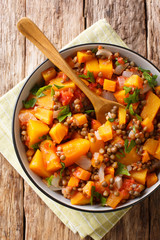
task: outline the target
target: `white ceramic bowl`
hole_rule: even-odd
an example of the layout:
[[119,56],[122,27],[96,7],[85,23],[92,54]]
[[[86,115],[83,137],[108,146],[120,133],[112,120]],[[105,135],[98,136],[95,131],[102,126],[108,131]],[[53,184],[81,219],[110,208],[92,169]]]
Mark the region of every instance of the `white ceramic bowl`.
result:
[[[131,206],[137,203],[145,198],[150,195],[153,191],[159,187],[160,183],[160,172],[158,175],[158,182],[150,188],[147,188],[141,196],[132,200],[130,200],[124,204],[121,205],[115,209],[108,207],[103,207],[99,205],[87,205],[83,206],[71,205],[70,200],[63,197],[61,193],[51,191],[42,181],[40,177],[35,174],[29,169],[29,164],[26,155],[25,148],[21,140],[20,135],[20,126],[18,116],[19,112],[22,107],[22,100],[25,100],[29,93],[31,89],[36,83],[40,83],[42,81],[41,72],[54,65],[48,60],[46,60],[39,66],[38,66],[28,78],[21,90],[16,103],[13,117],[12,132],[14,147],[19,161],[22,167],[26,174],[34,185],[43,193],[48,197],[53,200],[61,204],[76,210],[79,210],[89,212],[105,212],[114,211],[126,208]],[[123,47],[118,46],[109,44],[97,44],[83,44],[68,48],[60,52],[64,59],[65,58],[70,55],[74,55],[77,51],[96,48],[99,45],[101,45],[106,48],[112,52],[119,52],[121,56],[128,57],[130,61],[134,61],[137,65],[145,69],[149,69],[152,73],[158,75],[158,83],[160,86],[160,73],[158,69],[150,62],[146,59],[137,53]]]

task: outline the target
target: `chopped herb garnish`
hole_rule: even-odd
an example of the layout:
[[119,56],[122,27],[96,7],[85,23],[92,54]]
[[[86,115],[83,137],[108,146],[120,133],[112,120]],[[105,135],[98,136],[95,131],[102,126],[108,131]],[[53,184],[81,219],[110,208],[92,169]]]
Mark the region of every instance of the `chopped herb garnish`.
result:
[[129,93],[132,89],[131,87],[124,86],[123,89],[125,90],[125,94]]
[[28,109],[34,107],[37,100],[34,98],[31,99],[27,101],[22,101],[23,104],[26,109]]
[[33,149],[33,150],[37,151],[35,150],[39,149],[39,143],[36,143],[31,146]]
[[94,110],[86,110],[85,113],[87,114],[89,114],[96,111]]
[[100,193],[95,191],[95,186],[92,186],[91,191],[91,200],[90,201],[91,205],[93,205],[94,197],[96,197],[98,201],[99,199],[103,207],[106,203],[106,198],[103,197]]
[[[52,86],[53,85],[49,85],[39,88],[37,92],[36,91],[36,96],[39,97],[41,97],[45,95],[43,92],[44,91],[45,91],[51,88]],[[43,93],[43,94],[42,95],[42,93]]]
[[142,117],[137,114],[134,115],[136,116],[138,120],[142,121]]
[[50,177],[46,178],[46,180],[49,186],[51,186],[52,180],[54,176],[52,174]]
[[108,121],[113,122],[116,120],[113,118],[109,118]]
[[39,137],[40,140],[52,140],[52,139],[48,134],[46,135],[41,136],[43,137]]
[[124,97],[124,102],[127,103],[127,107],[125,108],[129,108],[130,104],[135,103],[139,101],[139,96],[140,90],[137,88],[136,88],[133,94],[129,94],[129,97],[125,98]]
[[136,133],[136,130],[134,124],[133,127],[133,132]]
[[143,74],[144,78],[148,81],[148,85],[152,88],[156,87],[157,85],[157,80],[156,82],[157,76],[158,75],[153,75],[152,77],[149,73],[145,72],[143,72]]
[[62,167],[60,171],[60,178],[62,178],[62,174],[65,168],[65,163],[64,162],[60,162]]
[[121,152],[123,158],[124,156],[125,158],[125,154],[123,150],[122,149],[118,150]]
[[99,48],[95,48],[91,50],[93,54],[94,53],[97,53],[98,49]]
[[65,86],[61,86],[54,84],[54,86],[58,89],[60,89],[64,87]]
[[55,91],[52,87],[51,89],[51,96],[54,96],[55,95]]
[[30,91],[32,94],[36,96],[37,91],[39,90],[39,86],[36,84]]
[[125,154],[123,150],[121,149],[118,151],[121,153],[117,154],[116,153],[116,157],[120,159],[126,156],[125,155]]
[[131,103],[129,106],[129,111],[131,115],[134,115],[135,114],[133,109],[133,105]]
[[58,118],[59,122],[62,122],[66,117],[70,117],[72,114],[70,110],[69,105],[65,106],[64,106],[59,109],[62,109],[58,115],[57,120]]
[[95,82],[94,74],[92,72],[88,71],[87,70],[87,75],[81,74],[83,75],[79,75],[79,77],[86,79],[90,82],[92,83]]
[[[128,153],[136,146],[136,144],[134,140],[131,140],[130,144],[129,144],[129,140],[127,139],[125,140],[124,147],[125,147],[125,152]],[[129,145],[128,144],[129,144]]]
[[116,66],[120,65],[120,64],[117,60],[115,63]]
[[138,70],[142,71],[140,72],[145,72],[150,73],[150,70],[147,70],[140,67],[138,67]]
[[125,175],[130,176],[130,174],[127,169],[125,165],[119,162],[118,163],[118,167],[115,174],[118,175]]

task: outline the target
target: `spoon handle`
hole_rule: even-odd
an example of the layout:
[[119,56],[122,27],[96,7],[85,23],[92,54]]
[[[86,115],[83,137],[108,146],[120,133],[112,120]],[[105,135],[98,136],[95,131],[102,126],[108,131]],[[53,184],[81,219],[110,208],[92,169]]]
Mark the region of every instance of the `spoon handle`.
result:
[[[32,22],[29,18],[26,17],[22,18],[18,21],[17,26],[18,30],[28,39],[48,58],[52,63],[60,69],[77,85],[85,94],[90,100],[94,106],[94,103],[98,101],[98,99],[96,95],[89,89],[83,81],[81,81],[79,77],[75,74],[71,68],[62,57],[60,54],[52,44],[36,25],[36,24]],[[99,101],[101,101],[100,98]]]

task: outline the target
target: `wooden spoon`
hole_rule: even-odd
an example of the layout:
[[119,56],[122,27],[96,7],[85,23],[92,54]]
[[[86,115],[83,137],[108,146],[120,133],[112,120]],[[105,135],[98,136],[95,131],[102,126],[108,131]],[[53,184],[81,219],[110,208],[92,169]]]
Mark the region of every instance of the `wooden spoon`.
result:
[[24,17],[25,18],[22,18],[18,21],[17,26],[18,30],[37,47],[50,61],[68,76],[85,94],[89,99],[93,105],[93,106],[95,110],[97,120],[103,123],[106,121],[105,117],[105,113],[109,112],[113,106],[122,107],[124,108],[124,106],[116,102],[108,100],[96,95],[93,91],[91,91],[81,79],[75,74],[71,68],[62,57],[52,44],[47,38],[33,22],[28,18]]

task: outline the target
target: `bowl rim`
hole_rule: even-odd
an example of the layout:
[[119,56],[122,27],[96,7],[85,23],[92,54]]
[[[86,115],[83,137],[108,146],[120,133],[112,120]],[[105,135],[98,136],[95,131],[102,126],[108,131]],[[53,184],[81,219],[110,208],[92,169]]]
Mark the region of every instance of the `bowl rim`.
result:
[[[22,168],[29,179],[41,192],[51,200],[55,201],[55,202],[73,210],[78,211],[86,212],[91,213],[105,213],[114,212],[126,209],[131,207],[143,201],[147,198],[160,187],[160,182],[159,185],[145,196],[142,196],[141,199],[136,199],[138,200],[133,203],[132,203],[127,206],[123,206],[122,204],[122,207],[113,209],[106,209],[106,211],[104,206],[104,210],[100,210],[94,209],[88,210],[79,208],[78,206],[74,207],[74,205],[69,205],[55,198],[46,192],[43,188],[39,186],[36,182],[31,176],[26,169],[26,168],[19,154],[17,144],[16,146],[16,141],[14,133],[15,117],[17,106],[19,99],[23,90],[30,79],[35,72],[44,64],[48,61],[50,60],[48,58],[39,65],[35,69],[27,78],[19,93],[15,104],[14,109],[12,120],[12,137],[14,149],[19,162]],[[102,45],[120,48],[128,51],[134,53],[134,54],[139,56],[148,62],[160,73],[160,70],[149,60],[145,57],[129,48],[117,45],[116,44],[104,43],[94,42],[96,43],[91,42],[93,43],[87,43],[79,44],[69,47],[63,49],[58,52],[61,53],[62,53],[68,50],[78,47],[96,45]]]

